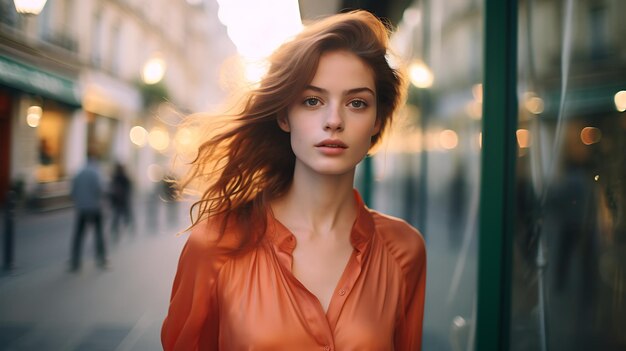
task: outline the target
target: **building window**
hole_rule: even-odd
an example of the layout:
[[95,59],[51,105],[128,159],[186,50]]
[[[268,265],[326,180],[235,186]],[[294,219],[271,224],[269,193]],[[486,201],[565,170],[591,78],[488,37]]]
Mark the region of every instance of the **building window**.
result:
[[37,179],[40,182],[50,182],[57,181],[65,176],[65,170],[63,165],[65,164],[65,142],[66,138],[65,131],[67,130],[68,122],[69,110],[66,109],[50,101],[46,100],[43,107],[43,111],[39,125],[37,129],[37,154],[38,158]]

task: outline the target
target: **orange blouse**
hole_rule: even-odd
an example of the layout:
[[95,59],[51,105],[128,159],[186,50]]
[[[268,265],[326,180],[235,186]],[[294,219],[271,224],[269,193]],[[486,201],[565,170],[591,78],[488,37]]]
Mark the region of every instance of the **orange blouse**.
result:
[[228,225],[225,237],[219,241],[214,240],[220,227],[214,219],[195,227],[182,251],[173,287],[168,315],[163,324],[161,336],[164,350],[273,350],[420,350],[425,293],[426,257],[424,241],[418,231],[403,221],[368,209],[355,191],[359,207],[357,217],[351,232],[351,243],[354,249],[335,290],[326,313],[317,298],[302,285],[292,273],[292,253],[296,245],[296,237],[268,212],[268,224],[265,238],[261,244],[242,255],[234,256],[226,254],[227,249],[232,247],[236,225]]

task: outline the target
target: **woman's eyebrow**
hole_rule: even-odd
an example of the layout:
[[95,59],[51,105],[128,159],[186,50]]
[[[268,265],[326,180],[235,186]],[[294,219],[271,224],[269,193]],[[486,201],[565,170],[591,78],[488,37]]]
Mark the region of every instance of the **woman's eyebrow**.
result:
[[[371,94],[372,96],[376,96],[375,92],[371,89],[367,87],[357,87],[359,88],[355,88],[347,90],[343,92],[343,95],[349,95],[363,92],[367,92]],[[310,85],[309,85],[305,87],[305,92],[306,90],[310,90],[323,94],[328,94],[327,90],[316,86]]]
[[371,89],[367,87],[358,87],[360,88],[356,88],[348,90],[344,92],[344,95],[357,94],[355,93],[367,92],[371,94],[372,96],[376,96],[375,92]]

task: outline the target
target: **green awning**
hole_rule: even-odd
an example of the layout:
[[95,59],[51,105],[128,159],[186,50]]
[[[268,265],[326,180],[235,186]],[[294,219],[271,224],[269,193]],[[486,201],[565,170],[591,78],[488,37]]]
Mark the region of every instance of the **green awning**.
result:
[[26,64],[15,61],[7,57],[0,55],[0,83],[12,87],[22,90],[26,92],[57,100],[73,106],[81,106],[81,100],[78,85],[72,80],[54,74]]

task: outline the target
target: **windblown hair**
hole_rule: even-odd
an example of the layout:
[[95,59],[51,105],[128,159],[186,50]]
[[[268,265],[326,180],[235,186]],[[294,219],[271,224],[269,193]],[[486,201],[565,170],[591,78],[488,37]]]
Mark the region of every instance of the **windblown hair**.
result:
[[[267,201],[284,195],[292,182],[294,172],[295,156],[291,147],[289,134],[280,129],[277,120],[282,117],[286,117],[288,109],[314,77],[322,54],[329,51],[346,50],[356,55],[371,68],[374,75],[377,101],[377,121],[380,126],[380,132],[372,137],[372,146],[377,144],[404,96],[405,81],[399,71],[390,67],[386,57],[389,40],[389,29],[376,16],[364,11],[355,11],[334,15],[310,24],[293,39],[280,46],[269,59],[269,69],[257,88],[252,90],[246,95],[241,110],[234,114],[228,123],[223,124],[221,129],[201,144],[187,176],[182,182],[183,188],[194,182],[201,186],[202,198],[192,205],[192,227],[208,217],[221,216],[223,235],[229,218],[234,218],[241,228],[240,249],[260,241],[267,225],[266,206]],[[205,118],[211,124],[211,118]]]

